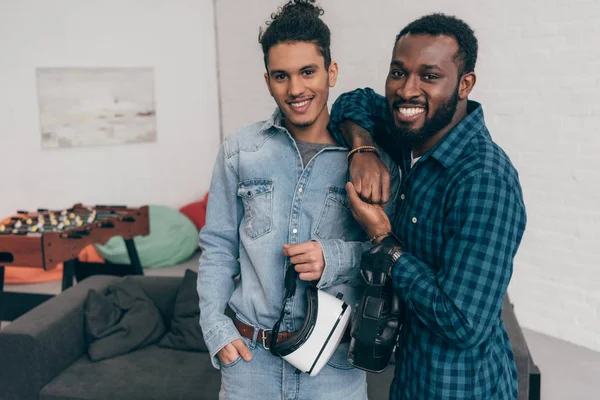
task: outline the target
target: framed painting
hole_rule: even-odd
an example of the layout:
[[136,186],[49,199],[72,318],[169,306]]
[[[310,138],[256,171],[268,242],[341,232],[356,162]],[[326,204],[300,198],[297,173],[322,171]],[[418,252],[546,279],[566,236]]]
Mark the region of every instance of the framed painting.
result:
[[152,142],[156,141],[156,114],[154,96],[154,73],[152,68],[38,68],[36,72],[38,89],[42,148],[63,148],[112,145]]

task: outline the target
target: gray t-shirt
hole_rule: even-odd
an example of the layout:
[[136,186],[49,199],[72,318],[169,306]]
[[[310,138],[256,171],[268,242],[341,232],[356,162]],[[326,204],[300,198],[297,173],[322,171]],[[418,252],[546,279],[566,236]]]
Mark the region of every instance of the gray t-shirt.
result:
[[316,153],[325,148],[334,146],[335,145],[324,143],[326,144],[320,143],[315,143],[305,142],[295,139],[298,149],[301,155],[304,168]]

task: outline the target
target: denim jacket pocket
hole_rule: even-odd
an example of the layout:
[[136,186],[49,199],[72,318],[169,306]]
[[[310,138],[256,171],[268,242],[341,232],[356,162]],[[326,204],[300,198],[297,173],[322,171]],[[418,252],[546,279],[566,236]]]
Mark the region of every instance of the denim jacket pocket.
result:
[[347,241],[354,241],[363,240],[364,234],[359,224],[355,221],[349,208],[345,189],[329,185],[325,202],[318,221],[314,234],[321,239],[339,239]]
[[273,201],[272,197],[273,187],[273,181],[264,179],[257,179],[243,181],[238,184],[238,196],[242,199],[244,206],[245,233],[252,239],[256,239],[271,231],[272,227]]
[[[256,342],[253,342],[252,340],[245,337],[240,338],[243,342],[248,348],[251,354],[254,354],[254,350],[256,347]],[[225,364],[222,363],[219,358],[219,363],[221,367],[225,369],[230,368],[236,365],[241,361],[243,360],[242,356],[240,354],[236,359],[229,363]]]
[[225,364],[219,361],[221,368],[230,368],[234,366],[239,362],[243,359],[242,358],[241,355],[237,355],[239,356],[233,361],[229,363]]

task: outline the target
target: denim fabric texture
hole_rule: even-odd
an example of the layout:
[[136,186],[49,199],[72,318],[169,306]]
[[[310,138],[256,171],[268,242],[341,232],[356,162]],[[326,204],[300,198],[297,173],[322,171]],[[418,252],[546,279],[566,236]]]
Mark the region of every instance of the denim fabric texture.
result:
[[[219,151],[213,172],[208,203],[206,224],[201,232],[199,241],[202,252],[199,265],[198,284],[201,311],[200,322],[214,367],[221,368],[216,353],[227,344],[241,337],[230,318],[223,313],[228,305],[243,322],[258,329],[270,329],[278,319],[283,307],[284,291],[284,276],[288,262],[283,255],[283,244],[295,244],[313,240],[321,243],[326,267],[316,287],[333,294],[342,293],[343,299],[355,309],[362,295],[363,283],[359,269],[362,252],[369,248],[368,239],[348,208],[345,187],[348,175],[347,148],[340,145],[332,145],[320,151],[304,167],[294,139],[281,123],[281,113],[277,109],[271,119],[244,127],[225,139]],[[280,330],[295,331],[301,327],[306,313],[305,290],[309,282],[298,281],[296,295],[285,304],[285,316]],[[399,183],[399,169],[386,154],[382,152],[382,159],[389,167],[392,178],[392,198],[385,208],[388,212],[393,209]],[[347,348],[339,347],[329,364],[342,369],[352,368],[347,359]]]
[[[262,347],[260,343],[255,340],[244,338],[244,341],[251,351],[253,358],[249,363],[240,358],[229,364],[221,367],[222,382],[219,396],[219,400],[242,399],[274,399],[297,400],[330,400],[334,399],[353,400],[367,400],[366,372],[355,368],[339,368],[328,364],[314,377],[304,374],[297,374],[294,367],[279,357],[273,355]],[[349,343],[340,344],[341,349],[340,353],[347,352]]]

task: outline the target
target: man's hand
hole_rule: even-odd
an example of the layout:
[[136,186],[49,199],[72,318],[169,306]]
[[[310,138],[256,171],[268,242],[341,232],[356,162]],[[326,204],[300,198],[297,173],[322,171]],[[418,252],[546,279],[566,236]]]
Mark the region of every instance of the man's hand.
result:
[[295,266],[295,270],[299,273],[299,277],[301,280],[310,281],[318,280],[321,278],[325,265],[324,257],[320,243],[315,241],[311,241],[293,245],[285,244],[283,246],[284,250],[283,251],[284,256],[290,257],[290,262]]
[[236,339],[228,344],[219,351],[217,355],[221,363],[224,365],[231,363],[237,359],[240,355],[246,362],[252,361],[252,356],[249,349],[241,339]]
[[390,195],[390,176],[386,166],[377,156],[375,153],[369,152],[359,153],[353,155],[350,165],[350,175],[356,191],[365,202],[384,205],[389,201]]
[[[351,180],[354,184],[357,192],[364,201],[374,204],[385,204],[389,201],[390,195],[390,176],[387,168],[374,153],[367,152],[363,153],[358,153],[353,156],[349,167],[350,170]],[[344,120],[338,126],[339,129],[346,142],[350,144],[353,149],[362,146],[374,146],[373,138],[369,132],[351,120]]]
[[369,204],[360,199],[353,183],[349,182],[346,185],[347,195],[351,212],[356,220],[370,237],[373,237],[378,234],[391,231],[391,224],[381,205]]

